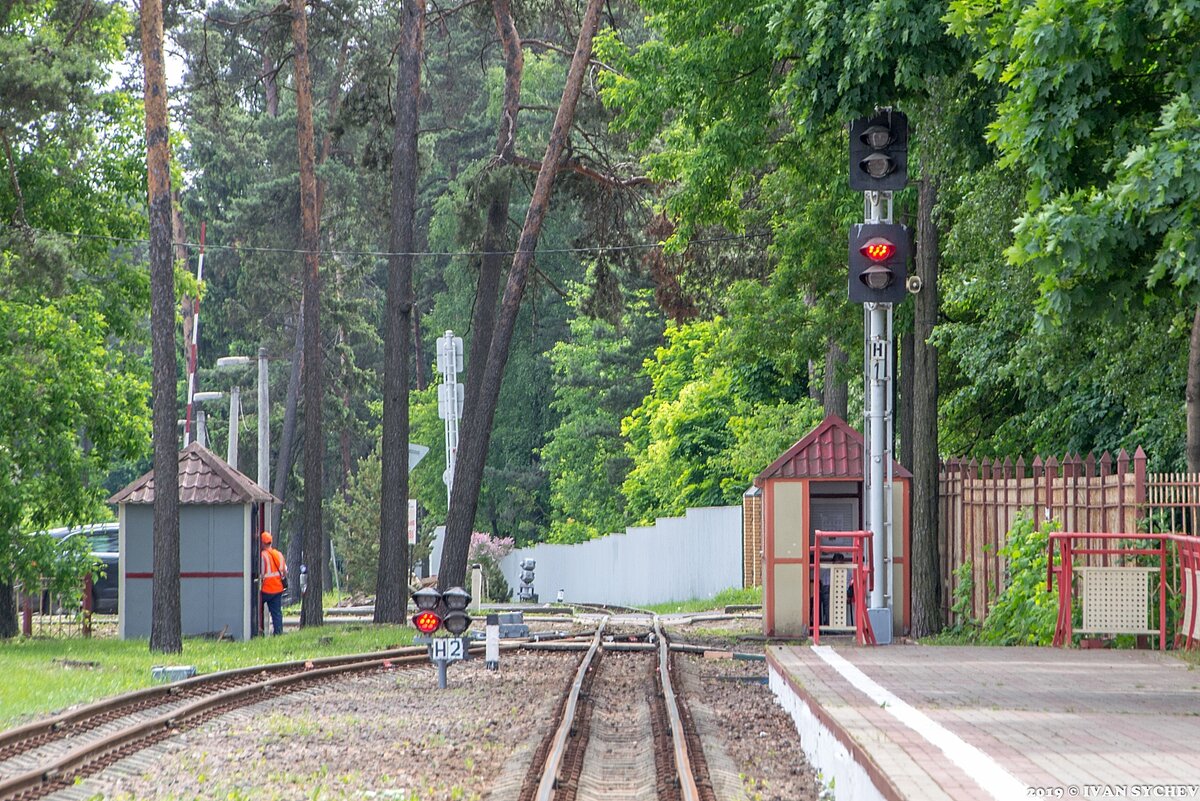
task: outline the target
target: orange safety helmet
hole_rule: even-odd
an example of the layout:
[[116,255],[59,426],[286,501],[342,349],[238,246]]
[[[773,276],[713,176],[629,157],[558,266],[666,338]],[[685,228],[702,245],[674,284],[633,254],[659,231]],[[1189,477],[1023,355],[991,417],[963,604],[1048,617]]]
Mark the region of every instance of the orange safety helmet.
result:
[[260,537],[262,544],[269,545],[272,543],[272,536],[270,532],[262,532]]

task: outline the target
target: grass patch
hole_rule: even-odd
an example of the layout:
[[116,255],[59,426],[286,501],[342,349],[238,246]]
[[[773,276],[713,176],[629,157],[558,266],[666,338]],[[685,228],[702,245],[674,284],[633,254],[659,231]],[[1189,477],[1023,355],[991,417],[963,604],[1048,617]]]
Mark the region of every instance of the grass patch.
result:
[[16,725],[34,717],[154,684],[149,671],[154,665],[195,665],[199,674],[268,663],[371,651],[411,644],[414,631],[406,626],[363,624],[306,628],[277,637],[257,638],[249,642],[221,642],[199,639],[184,639],[182,654],[150,653],[147,640],[65,639],[16,639],[0,642],[0,674],[4,688],[0,696],[0,729]]
[[919,639],[918,642],[923,645],[948,646],[987,645],[981,642],[977,632],[947,629],[937,634]]
[[762,587],[750,587],[748,588],[732,588],[724,590],[711,599],[700,599],[677,602],[671,602],[647,606],[646,610],[661,614],[668,614],[713,611],[723,611],[726,605],[758,605],[762,603]]
[[1187,665],[1189,670],[1193,670],[1200,669],[1200,649],[1194,649],[1188,650],[1179,649],[1169,652],[1174,654]]
[[[327,615],[336,611],[335,607],[343,600],[351,597],[349,593],[332,590],[328,590],[323,593],[322,598],[323,608]],[[301,612],[301,602],[283,606],[282,608],[284,616],[299,616]]]

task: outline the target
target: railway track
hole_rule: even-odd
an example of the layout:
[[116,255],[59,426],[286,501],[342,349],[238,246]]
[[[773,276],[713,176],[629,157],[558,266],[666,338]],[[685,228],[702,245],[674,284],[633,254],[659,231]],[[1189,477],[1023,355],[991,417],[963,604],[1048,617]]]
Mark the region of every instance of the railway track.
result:
[[[607,617],[592,635],[550,635],[559,642],[506,642],[502,648],[558,649],[579,648],[587,650],[559,704],[560,722],[533,758],[520,801],[580,801],[634,799],[664,801],[716,801],[698,737],[685,708],[678,703],[673,678],[673,652],[656,618],[653,627],[627,623],[615,637],[605,630]],[[358,673],[429,665],[425,647],[410,647],[375,653],[300,661],[226,671],[132,692],[0,733],[0,801],[33,801],[68,787],[137,752],[231,710]]]
[[273,694],[290,692],[324,682],[335,681],[353,673],[428,665],[427,648],[419,646],[374,653],[299,661],[225,671],[122,695],[0,733],[0,801],[32,801],[66,787],[122,758],[231,709],[261,701]]
[[672,652],[656,617],[653,628],[655,646],[650,650],[614,650],[603,648],[604,626],[599,626],[572,682],[558,705],[558,724],[535,752],[518,801],[648,801],[716,801],[698,734],[685,709],[679,704],[672,680]]

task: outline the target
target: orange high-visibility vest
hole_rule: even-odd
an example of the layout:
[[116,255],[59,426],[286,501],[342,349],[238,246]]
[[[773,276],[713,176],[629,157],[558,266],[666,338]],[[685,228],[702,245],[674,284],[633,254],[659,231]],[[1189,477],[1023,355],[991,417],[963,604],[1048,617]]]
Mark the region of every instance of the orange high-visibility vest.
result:
[[282,577],[286,571],[286,565],[282,552],[272,547],[268,547],[261,552],[261,575],[262,579],[261,592],[269,594],[282,593],[284,590]]

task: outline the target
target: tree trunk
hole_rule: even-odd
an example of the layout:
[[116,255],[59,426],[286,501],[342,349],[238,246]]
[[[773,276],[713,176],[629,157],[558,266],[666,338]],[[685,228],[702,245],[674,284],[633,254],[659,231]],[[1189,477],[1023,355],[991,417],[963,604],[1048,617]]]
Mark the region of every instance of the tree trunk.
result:
[[262,69],[261,74],[265,90],[266,110],[270,117],[277,118],[279,113],[279,97],[276,66],[270,57],[265,51],[262,56]]
[[392,172],[391,231],[384,342],[384,398],[381,467],[381,523],[374,620],[379,623],[404,623],[407,611],[409,560],[407,525],[409,486],[408,460],[410,371],[413,295],[412,268],[417,185],[420,83],[425,19],[424,2],[402,4],[402,26],[397,54],[398,58]]
[[[284,505],[287,501],[287,488],[294,462],[293,446],[295,435],[301,372],[303,364],[303,311],[297,317],[297,327],[286,395],[285,411],[279,445],[278,460],[276,464],[273,493],[279,502],[272,505],[272,515],[270,530],[279,536]],[[290,534],[286,540],[286,561],[289,566],[302,564],[302,544],[298,535]],[[291,582],[287,593],[288,603],[295,603],[301,601],[299,582]]]
[[419,306],[415,301],[415,296],[412,314],[412,321],[413,325],[412,336],[414,363],[414,378],[415,386],[418,391],[424,391],[427,387],[424,358],[422,349],[421,330]]
[[287,552],[285,558],[289,573],[289,588],[286,592],[286,596],[290,604],[303,602],[302,588],[300,579],[301,571],[299,566],[305,564],[303,555],[305,546],[304,531],[304,521],[302,515],[297,521],[287,546]]
[[824,388],[822,396],[822,404],[826,415],[835,414],[844,420],[847,416],[848,398],[848,387],[847,382],[839,373],[839,368],[847,362],[847,355],[837,342],[831,339],[827,343],[824,373]]
[[913,482],[912,557],[912,634],[916,637],[928,636],[940,630],[943,624],[939,567],[938,436],[937,420],[938,376],[937,351],[930,341],[939,311],[937,276],[938,268],[938,233],[932,217],[938,194],[938,179],[932,169],[926,169],[919,187],[916,269],[924,284],[914,301],[914,342],[912,388],[912,464]]
[[156,489],[153,505],[153,555],[151,651],[165,653],[182,652],[181,620],[178,491],[178,464],[174,269],[171,238],[172,230],[167,99],[163,50],[163,24],[161,0],[142,0],[141,25],[146,130],[150,241],[149,248],[151,292],[153,465]]
[[900,371],[898,383],[899,400],[895,407],[897,411],[897,431],[899,435],[899,462],[911,472],[913,468],[913,415],[912,410],[914,359],[914,337],[912,331],[907,331],[900,336],[900,352],[899,359]]
[[[278,536],[288,483],[294,463],[293,445],[295,436],[304,346],[303,305],[298,318],[287,391],[283,429],[281,433],[273,494],[281,501],[272,506],[271,530]],[[336,117],[341,97],[340,88],[347,55],[347,45],[344,41],[339,56],[337,73],[329,95],[330,119]],[[272,117],[278,117],[278,93],[273,66],[264,54],[264,77],[267,87],[268,111]],[[286,541],[287,553],[286,558],[288,565],[300,565],[303,561],[303,545],[299,536],[289,536]],[[322,142],[318,163],[324,164],[332,148],[332,133],[327,130]],[[290,604],[301,601],[299,581],[290,584],[286,597]],[[318,181],[316,218],[319,222],[322,213],[325,181]]]
[[1185,392],[1186,406],[1186,455],[1188,472],[1200,472],[1200,304],[1195,311],[1189,346],[1187,375]]
[[[470,417],[479,404],[480,392],[492,338],[500,282],[508,240],[507,234],[512,182],[511,175],[503,175],[496,178],[489,188],[487,217],[480,268],[472,319],[470,345],[466,364],[467,372],[464,393],[464,417]],[[523,53],[522,44],[514,23],[509,0],[494,0],[493,13],[505,60],[505,83],[493,161],[495,167],[511,162],[515,150],[515,132],[523,73]]]
[[466,417],[447,521],[447,531],[439,573],[439,584],[443,589],[463,584],[471,536],[493,420],[518,312],[544,219],[548,210],[551,191],[567,141],[590,57],[602,0],[589,0],[562,96],[509,273],[505,291],[482,379],[478,405]]
[[294,71],[297,99],[297,126],[301,219],[301,242],[304,255],[303,280],[304,360],[307,367],[304,372],[305,433],[304,485],[304,560],[308,567],[308,587],[302,602],[301,626],[321,625],[323,621],[322,542],[324,531],[322,521],[324,437],[322,423],[322,362],[320,349],[319,300],[320,295],[318,202],[315,172],[315,148],[312,109],[312,92],[308,51],[307,23],[304,0],[291,0],[291,27],[294,49]]
[[[818,364],[816,360],[812,359],[807,359],[808,395],[809,398],[823,404],[824,398],[824,393],[823,382],[818,382],[817,378],[818,374],[817,368]],[[803,301],[806,307],[812,308],[816,302],[815,295],[811,292],[806,292]]]
[[14,587],[11,582],[0,582],[0,639],[10,639],[17,636],[19,632],[18,618]]

